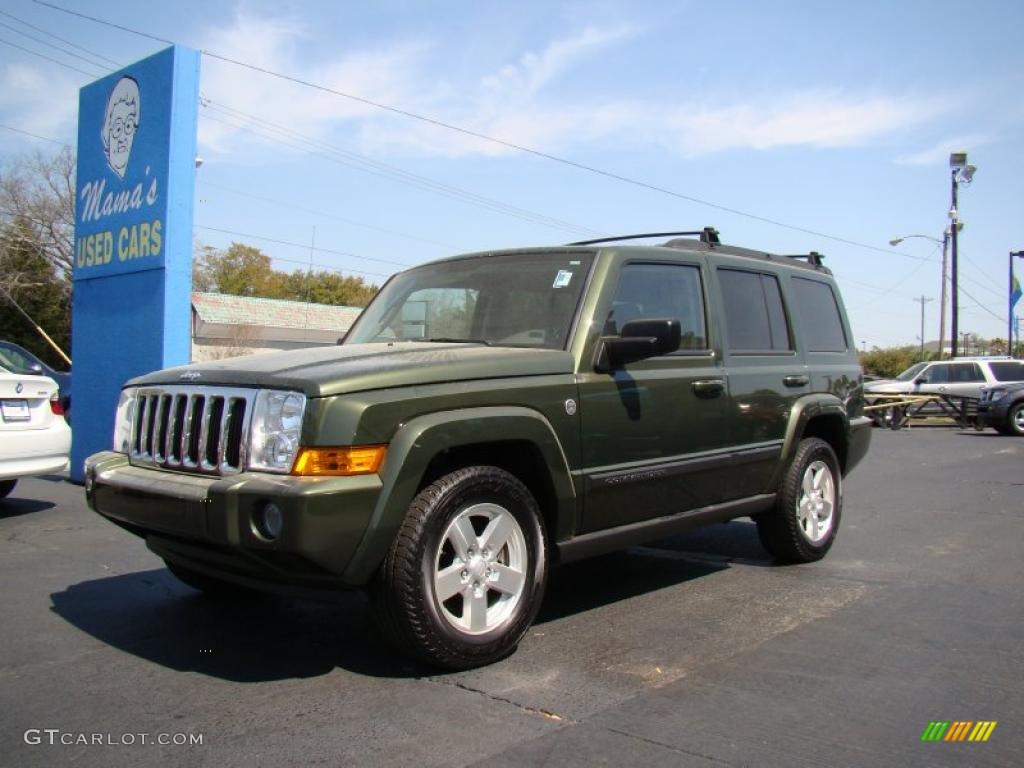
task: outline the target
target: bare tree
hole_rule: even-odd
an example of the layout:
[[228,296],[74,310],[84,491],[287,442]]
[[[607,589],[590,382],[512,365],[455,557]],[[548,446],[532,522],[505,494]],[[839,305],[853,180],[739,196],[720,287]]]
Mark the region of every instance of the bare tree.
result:
[[70,279],[74,259],[75,155],[71,147],[65,146],[56,155],[46,155],[38,151],[32,155],[16,159],[0,166],[0,227],[7,231],[9,237],[26,240],[25,244],[39,249],[58,277],[65,280]]

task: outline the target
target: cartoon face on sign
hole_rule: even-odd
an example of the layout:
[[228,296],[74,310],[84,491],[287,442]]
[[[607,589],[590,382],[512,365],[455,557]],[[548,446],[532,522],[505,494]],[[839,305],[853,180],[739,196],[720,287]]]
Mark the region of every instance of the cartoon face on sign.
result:
[[140,94],[137,82],[133,78],[125,76],[118,81],[108,97],[103,125],[101,129],[101,137],[108,165],[123,180],[126,171],[136,130],[139,124],[141,112]]

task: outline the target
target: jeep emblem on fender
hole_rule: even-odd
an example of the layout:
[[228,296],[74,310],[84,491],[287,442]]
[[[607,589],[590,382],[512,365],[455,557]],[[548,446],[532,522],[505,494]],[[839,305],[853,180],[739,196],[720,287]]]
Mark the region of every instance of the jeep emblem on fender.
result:
[[576,402],[572,399],[567,399],[564,404],[566,413],[570,416],[576,415],[577,410],[577,406]]

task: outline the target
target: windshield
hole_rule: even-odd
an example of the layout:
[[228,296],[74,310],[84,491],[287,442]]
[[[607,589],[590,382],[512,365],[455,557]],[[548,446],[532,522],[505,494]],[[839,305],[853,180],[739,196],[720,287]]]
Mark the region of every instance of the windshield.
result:
[[928,365],[925,361],[912,366],[900,374],[896,378],[897,381],[903,381],[903,382],[912,380]]
[[565,349],[593,257],[590,252],[552,253],[548,252],[476,257],[433,263],[401,273],[388,282],[362,314],[345,339],[345,344],[397,341],[466,341],[493,345]]

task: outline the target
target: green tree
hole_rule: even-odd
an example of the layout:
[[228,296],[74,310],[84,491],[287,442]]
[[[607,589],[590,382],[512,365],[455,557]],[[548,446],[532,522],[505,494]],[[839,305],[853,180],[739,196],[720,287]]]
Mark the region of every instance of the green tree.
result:
[[291,300],[335,305],[365,306],[378,290],[377,286],[367,283],[363,278],[343,275],[329,270],[285,272],[273,269],[271,257],[257,248],[233,241],[229,248],[222,251],[206,246],[199,247],[193,264],[193,288],[198,291],[215,292],[237,295]]
[[286,295],[281,298],[340,306],[366,306],[378,290],[377,286],[366,283],[362,277],[346,276],[326,270],[312,272],[297,271],[285,276]]
[[47,257],[45,246],[37,240],[32,227],[22,219],[17,219],[0,229],[0,272],[3,289],[0,293],[0,338],[19,344],[32,352],[56,369],[66,369],[66,363],[40,336],[33,326],[12,303],[11,298],[66,351],[70,353],[70,284]]
[[919,346],[912,345],[903,347],[881,348],[876,348],[860,354],[861,365],[866,373],[888,378],[895,377],[915,363],[934,359],[935,355],[927,351],[922,355]]

